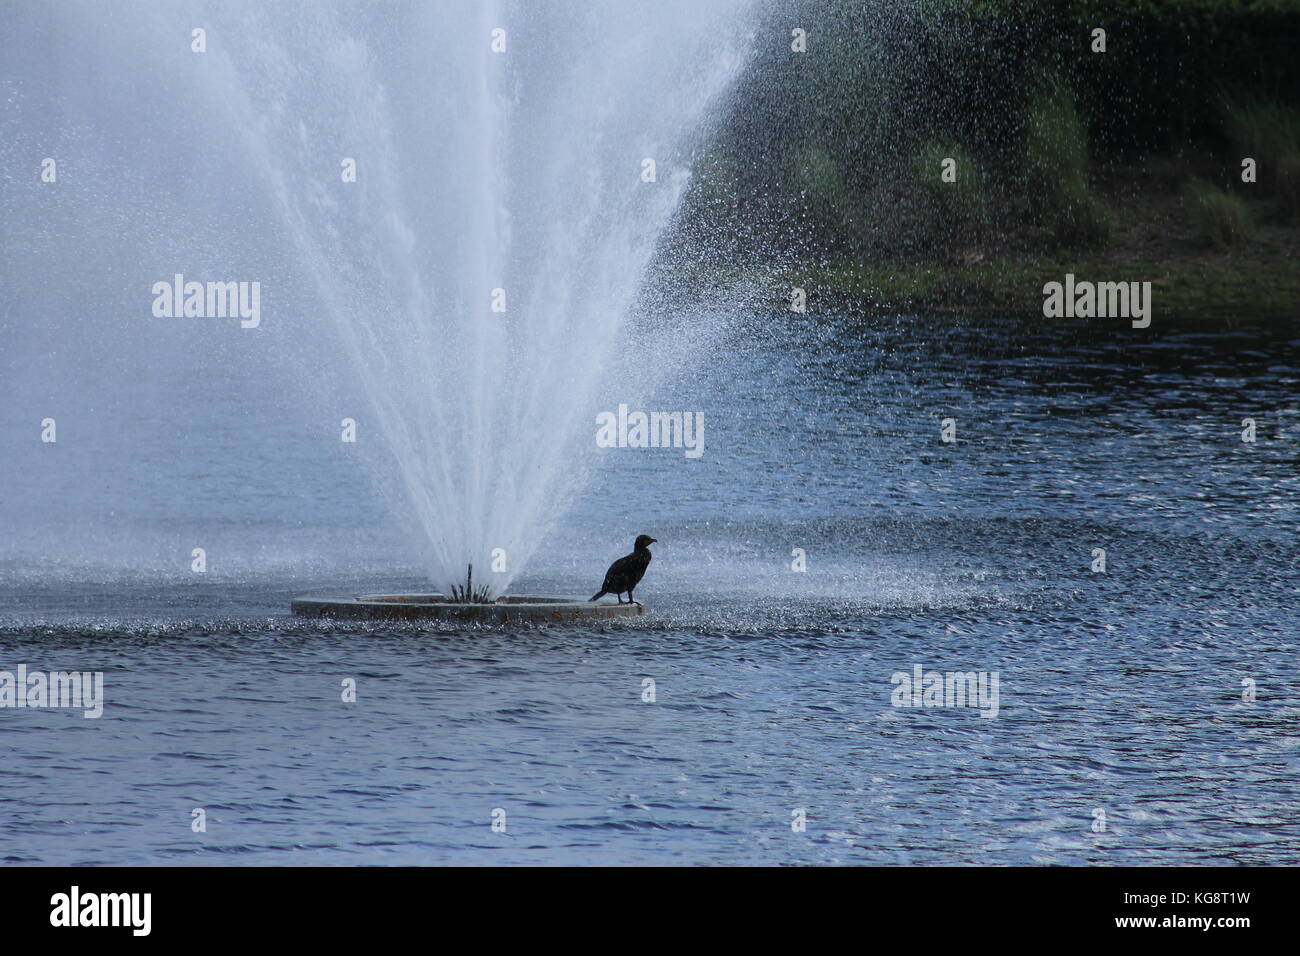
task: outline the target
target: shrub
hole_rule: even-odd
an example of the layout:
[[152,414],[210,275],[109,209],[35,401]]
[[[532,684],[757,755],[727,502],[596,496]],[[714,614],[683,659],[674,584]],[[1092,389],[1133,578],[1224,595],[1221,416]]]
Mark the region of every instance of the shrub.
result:
[[1300,150],[1300,113],[1289,107],[1275,102],[1259,100],[1242,103],[1229,100],[1224,105],[1225,126],[1230,140],[1243,156],[1252,156],[1264,168],[1276,174],[1279,160]]
[[793,180],[808,212],[819,225],[829,230],[832,235],[849,236],[857,231],[858,215],[858,198],[846,182],[841,165],[823,145],[811,145],[800,152],[794,165]]
[[1279,219],[1288,224],[1300,223],[1300,112],[1289,106],[1268,100],[1236,101],[1227,99],[1224,106],[1224,125],[1230,141],[1240,156],[1254,158],[1258,164],[1260,183],[1276,197]]
[[[920,239],[929,244],[951,244],[978,240],[986,236],[989,228],[989,217],[982,174],[976,160],[959,147],[932,143],[920,150],[912,159],[912,173],[919,185]],[[955,161],[955,180],[946,183],[941,176],[947,158]]]
[[1276,173],[1276,193],[1280,217],[1284,223],[1292,225],[1300,224],[1300,150],[1284,155],[1278,159]]
[[1030,204],[1040,222],[1051,227],[1056,241],[1067,246],[1100,245],[1110,237],[1110,221],[1104,206],[1091,192],[1088,181],[1089,156],[1086,130],[1069,89],[1060,80],[1051,80],[1033,102],[1026,127],[1025,162]]
[[1207,182],[1196,180],[1186,186],[1185,195],[1199,238],[1219,249],[1223,249],[1249,241],[1254,235],[1254,225],[1242,200]]

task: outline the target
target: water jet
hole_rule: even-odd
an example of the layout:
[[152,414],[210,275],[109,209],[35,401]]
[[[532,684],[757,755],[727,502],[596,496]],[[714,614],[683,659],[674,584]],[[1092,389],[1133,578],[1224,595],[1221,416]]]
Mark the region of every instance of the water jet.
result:
[[[102,262],[90,247],[59,262],[121,327],[81,350],[87,365],[143,390],[142,415],[175,398],[153,394],[139,356],[164,365],[230,355],[283,383],[287,404],[255,424],[331,437],[314,451],[362,472],[367,492],[392,518],[404,571],[416,568],[439,599],[405,602],[414,606],[495,605],[604,463],[591,429],[596,412],[649,396],[682,363],[696,336],[659,344],[670,328],[716,323],[660,313],[651,270],[731,87],[751,60],[756,5],[750,0],[658,0],[607,11],[573,0],[538,6],[518,0],[487,4],[310,5],[310,17],[295,7],[233,1],[204,20],[216,44],[201,56],[155,38],[190,34],[192,13],[171,4],[120,22],[91,5],[47,16],[69,44],[59,65],[84,96],[66,122],[66,151],[84,171],[76,194],[50,185],[16,208],[6,179],[3,201],[36,234],[78,235],[89,209],[121,258]],[[660,441],[694,459],[703,453],[702,412],[647,415]],[[35,136],[63,108],[42,98],[59,84],[31,81],[21,104]],[[337,527],[369,524],[347,504],[356,492],[336,485],[317,499],[316,515],[337,506],[350,514]],[[118,195],[124,170],[140,193],[103,208],[88,199]],[[23,353],[40,354],[35,331],[24,331]],[[500,27],[510,44],[495,51],[486,40]],[[96,80],[120,74],[122,61],[135,64],[119,85]],[[43,225],[64,195],[59,228]],[[641,179],[645,158],[654,158],[657,178]],[[147,204],[147,218],[123,212]]]

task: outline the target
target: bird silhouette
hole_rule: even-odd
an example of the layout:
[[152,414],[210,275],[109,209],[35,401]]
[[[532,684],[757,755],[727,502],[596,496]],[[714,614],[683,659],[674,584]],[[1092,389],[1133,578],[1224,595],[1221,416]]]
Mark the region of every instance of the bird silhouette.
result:
[[608,593],[614,593],[619,603],[624,603],[620,595],[626,592],[629,596],[629,603],[635,603],[633,591],[642,578],[652,558],[648,546],[657,540],[643,534],[635,539],[633,552],[613,562],[606,572],[601,589],[589,600],[594,602]]

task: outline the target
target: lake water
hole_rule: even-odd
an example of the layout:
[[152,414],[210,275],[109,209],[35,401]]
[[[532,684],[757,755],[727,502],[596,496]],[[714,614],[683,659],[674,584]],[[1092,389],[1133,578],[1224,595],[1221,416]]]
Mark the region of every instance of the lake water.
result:
[[[1294,864],[1300,861],[1300,574],[1296,548],[1300,483],[1300,341],[1295,330],[1240,325],[1228,333],[1162,327],[1158,304],[1150,331],[1109,320],[1080,324],[793,317],[753,319],[688,376],[654,397],[653,408],[705,412],[706,453],[693,461],[677,450],[613,449],[513,591],[588,596],[638,532],[660,539],[639,596],[649,613],[630,624],[500,630],[294,620],[286,609],[298,593],[427,589],[357,458],[379,454],[376,443],[341,444],[334,411],[316,417],[246,344],[188,350],[184,360],[23,378],[0,384],[0,669],[103,671],[105,708],[97,721],[72,710],[0,709],[7,758],[0,768],[0,835],[10,864]],[[997,716],[968,707],[894,707],[892,676],[914,669],[998,674]],[[59,419],[58,443],[41,444],[38,424],[47,413]],[[192,548],[205,548],[208,572],[191,572]],[[206,810],[206,833],[191,830],[194,808]],[[356,680],[356,702],[340,700],[346,678]],[[1241,441],[1245,418],[1256,421],[1256,442]],[[1106,549],[1106,572],[1093,572],[1095,548]],[[948,417],[958,440],[940,441]]]

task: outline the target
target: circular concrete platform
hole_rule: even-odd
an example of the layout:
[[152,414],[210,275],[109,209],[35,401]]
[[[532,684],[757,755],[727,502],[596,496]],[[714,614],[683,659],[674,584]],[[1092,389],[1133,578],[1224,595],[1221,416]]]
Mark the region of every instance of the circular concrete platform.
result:
[[291,605],[292,614],[302,617],[348,619],[430,619],[486,623],[497,622],[570,623],[632,617],[644,614],[644,607],[634,604],[592,603],[563,598],[529,596],[503,597],[493,603],[483,604],[453,603],[440,594],[384,594],[355,597],[306,597],[295,599]]

